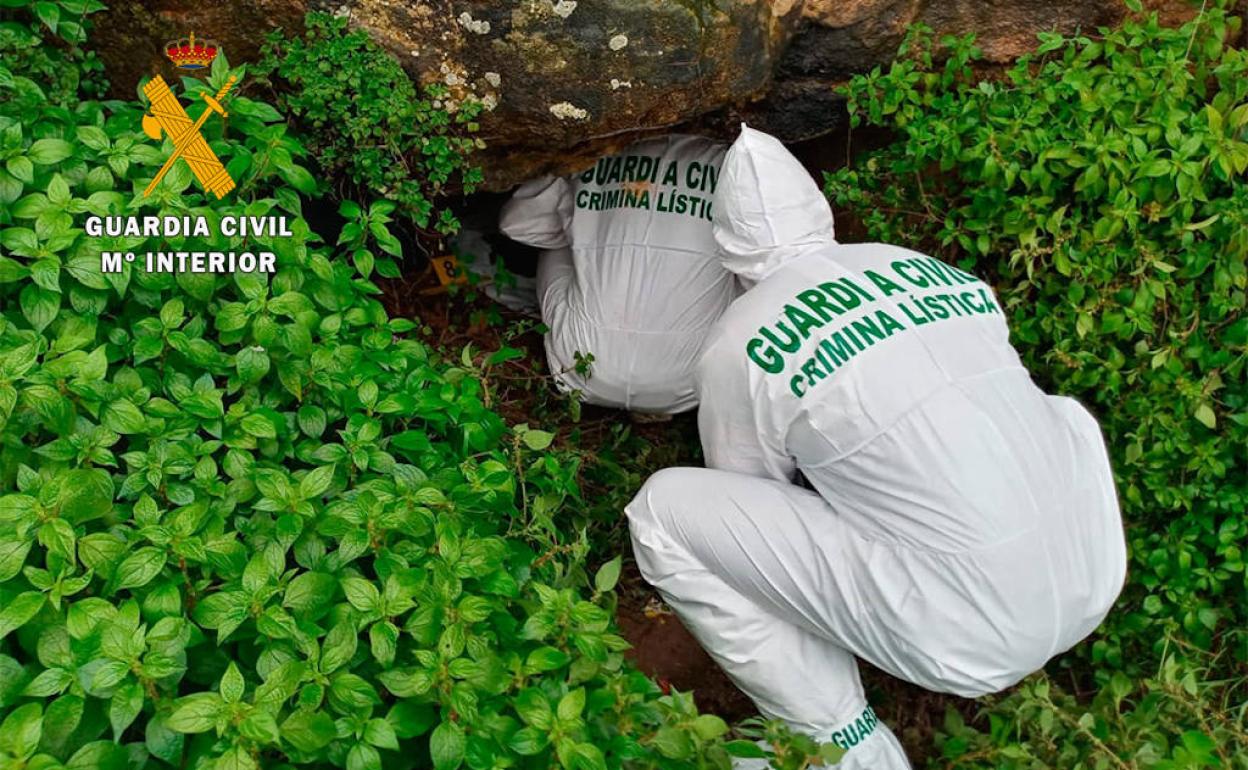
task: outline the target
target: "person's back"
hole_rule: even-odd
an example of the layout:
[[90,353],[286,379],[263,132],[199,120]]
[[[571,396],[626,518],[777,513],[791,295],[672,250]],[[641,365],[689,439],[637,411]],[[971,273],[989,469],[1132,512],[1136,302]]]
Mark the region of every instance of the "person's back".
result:
[[[500,223],[502,231],[516,240],[554,251],[544,254],[539,270],[539,293],[544,321],[551,328],[545,342],[552,370],[566,388],[580,390],[588,402],[646,412],[679,412],[696,406],[695,366],[710,327],[735,296],[735,278],[717,261],[711,227],[712,201],[725,148],[722,144],[687,135],[643,141],[573,177],[539,181],[522,187],[504,209]],[[588,378],[577,372],[577,362],[589,353],[593,358]]]
[[724,174],[766,169],[764,177],[732,180],[743,198],[723,200],[715,225],[727,265],[754,285],[727,310],[708,343],[699,371],[703,404],[699,422],[709,467],[788,480],[799,470],[851,530],[888,553],[905,552],[904,569],[883,554],[862,594],[876,616],[860,630],[862,649],[878,649],[878,633],[902,640],[917,654],[876,663],[929,687],[972,695],[1006,686],[1085,636],[1100,622],[1121,585],[1125,560],[1112,475],[1096,421],[1075,401],[1046,395],[1033,383],[1009,343],[1005,317],[990,288],[974,276],[915,252],[883,244],[844,245],[833,242],[831,212],[813,184],[794,184],[791,156],[769,137],[748,131],[738,143],[757,155]]

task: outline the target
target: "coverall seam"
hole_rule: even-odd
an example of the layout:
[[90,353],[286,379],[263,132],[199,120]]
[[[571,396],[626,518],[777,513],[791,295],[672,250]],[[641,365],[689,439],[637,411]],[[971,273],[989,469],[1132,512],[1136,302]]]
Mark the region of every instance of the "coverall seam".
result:
[[[629,242],[613,242],[588,246],[569,245],[564,248],[569,248],[574,252],[586,252],[597,253],[602,251],[627,247],[634,247],[650,249],[656,249],[655,245],[651,243]],[[693,254],[705,257],[707,251],[674,246],[664,245],[660,248],[664,252],[676,252]]]
[[1040,545],[1045,557],[1046,571],[1053,598],[1053,632],[1046,659],[1052,658],[1057,651],[1062,631],[1065,631],[1061,603],[1057,598],[1061,594],[1054,576],[1053,563],[1048,544],[1044,538],[1040,538]]
[[842,453],[816,463],[798,465],[803,468],[825,468],[841,462],[866,449],[869,445],[890,432],[900,423],[912,415],[936,396],[944,393],[950,389],[957,388],[960,383],[1003,372],[1014,371],[1027,371],[1020,365],[1012,365],[988,370],[954,380],[948,380],[918,400],[888,424]]
[[[591,318],[584,308],[584,298],[576,279],[575,263],[573,263],[564,305],[576,315],[578,320],[597,330],[642,335],[658,336],[705,335],[708,330],[713,328],[718,320],[718,316],[705,325],[687,329],[659,330],[634,329],[623,327],[604,325]],[[547,319],[543,308],[542,322],[553,328],[553,324]]]
[[640,335],[661,336],[674,336],[704,334],[710,326],[691,328],[693,329],[667,331],[657,330],[633,329],[623,327],[607,326],[598,324],[589,319],[586,314],[578,309],[578,314],[588,325],[598,330]]
[[[1039,524],[995,542],[961,550],[945,550],[929,546],[915,545],[878,539],[864,532],[855,524],[832,510],[833,514],[838,516],[849,531],[856,537],[866,542],[893,552],[914,553],[956,558],[965,557],[975,557],[1011,544],[1018,540],[1036,535],[1043,530]],[[825,498],[824,503],[832,507]]]

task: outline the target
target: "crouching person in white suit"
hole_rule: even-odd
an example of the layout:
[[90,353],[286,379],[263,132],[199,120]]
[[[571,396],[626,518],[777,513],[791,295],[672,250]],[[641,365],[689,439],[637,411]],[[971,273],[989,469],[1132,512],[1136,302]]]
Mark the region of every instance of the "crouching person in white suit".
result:
[[[991,289],[974,276],[912,251],[881,244],[837,245],[828,202],[794,158],[773,137],[745,128],[726,158],[716,200],[715,234],[726,266],[751,287],[731,305],[712,333],[699,366],[700,430],[708,469],[675,468],[653,475],[627,509],[639,569],[764,715],[784,720],[796,730],[849,749],[840,768],[907,768],[902,748],[864,699],[854,656],[927,689],[972,697],[1009,687],[1088,635],[1101,622],[1120,591],[1125,571],[1125,540],[1106,450],[1096,420],[1074,400],[1046,395],[1033,383],[1009,342],[1005,317]],[[793,484],[799,470],[815,491]]]
[[[671,414],[696,407],[696,367],[706,335],[736,294],[735,277],[718,262],[711,226],[712,200],[726,146],[700,137],[676,135],[639,142],[618,154],[602,158],[582,175],[537,179],[520,187],[500,213],[500,230],[513,239],[546,250],[539,258],[537,280],[542,319],[549,329],[544,342],[550,367],[561,389],[579,391],[586,402],[651,414]],[[589,376],[578,370],[578,358],[593,354]]]

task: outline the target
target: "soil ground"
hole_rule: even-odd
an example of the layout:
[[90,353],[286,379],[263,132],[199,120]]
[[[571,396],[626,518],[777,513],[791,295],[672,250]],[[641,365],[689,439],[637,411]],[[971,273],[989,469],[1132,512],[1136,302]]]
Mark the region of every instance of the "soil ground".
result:
[[[428,342],[454,354],[470,343],[478,354],[487,354],[508,345],[525,351],[526,357],[507,362],[487,376],[493,408],[512,423],[526,422],[565,434],[574,426],[578,431],[578,447],[591,456],[610,435],[613,426],[629,421],[623,413],[585,406],[577,423],[564,415],[565,424],[550,423],[561,415],[549,409],[551,394],[541,337],[533,324],[479,296],[474,299],[433,291],[438,286],[432,273],[415,271],[413,277],[383,283],[383,301],[392,316],[420,319]],[[758,714],[751,702],[727,677],[641,577],[627,552],[624,572],[617,588],[619,629],[634,647],[628,654],[638,667],[664,686],[692,692],[701,710],[719,715],[732,723]],[[917,768],[934,758],[934,738],[950,708],[960,713],[967,723],[978,723],[978,705],[972,700],[932,693],[896,679],[864,663],[860,667],[869,702],[897,735]],[[696,448],[696,419],[691,415],[679,415],[669,423],[631,424],[630,430],[664,451],[644,464],[700,464]],[[605,536],[625,550],[622,514],[619,524],[607,526]],[[592,482],[586,481],[585,495],[593,495]]]

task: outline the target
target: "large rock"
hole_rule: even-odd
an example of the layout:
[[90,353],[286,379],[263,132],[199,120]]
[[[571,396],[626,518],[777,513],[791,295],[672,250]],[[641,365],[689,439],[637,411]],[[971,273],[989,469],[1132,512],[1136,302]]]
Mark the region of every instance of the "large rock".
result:
[[145,76],[161,74],[168,80],[180,74],[164,56],[165,43],[195,33],[197,39],[210,39],[218,42],[232,64],[255,61],[266,33],[277,27],[300,28],[308,4],[303,0],[220,0],[216,2],[187,2],[182,0],[107,0],[107,10],[91,17],[93,26],[89,39],[104,61],[113,96],[120,98],[135,98],[139,81]]
[[474,96],[493,107],[482,119],[481,135],[489,147],[483,158],[488,187],[499,190],[541,172],[565,172],[590,163],[597,155],[649,132],[665,130],[729,103],[761,97],[800,13],[800,0],[349,0],[329,6],[305,0],[230,0],[219,4],[119,0],[97,25],[103,53],[118,95],[129,95],[142,75],[172,69],[161,59],[164,40],[194,32],[217,39],[234,63],[254,58],[264,34],[275,25],[296,26],[304,10],[323,9],[346,14],[392,52],[418,78],[450,85],[452,105]]
[[352,7],[353,18],[427,80],[439,80],[482,97],[497,106],[482,121],[482,136],[489,147],[484,162],[490,187],[500,188],[542,172],[563,172],[587,165],[603,151],[623,145],[645,132],[665,130],[724,105],[761,96],[800,12],[797,0],[468,0],[421,2],[360,0]]
[[[1117,20],[1124,9],[1121,0],[226,0],[210,3],[181,0],[112,0],[94,32],[118,96],[131,97],[142,75],[174,72],[163,56],[163,42],[192,32],[219,40],[233,63],[254,60],[265,33],[276,26],[298,28],[305,11],[322,10],[345,14],[396,55],[417,78],[450,86],[452,106],[472,96],[493,107],[481,120],[487,188],[500,190],[541,172],[570,172],[646,133],[666,131],[697,118],[695,129],[729,132],[737,116],[793,142],[837,129],[845,114],[834,87],[854,74],[890,60],[909,25],[920,21],[942,34],[975,33],[990,62],[1005,62],[1033,47],[1037,31],[1086,29]],[[1187,8],[1183,0],[1152,0],[1167,9]]]

